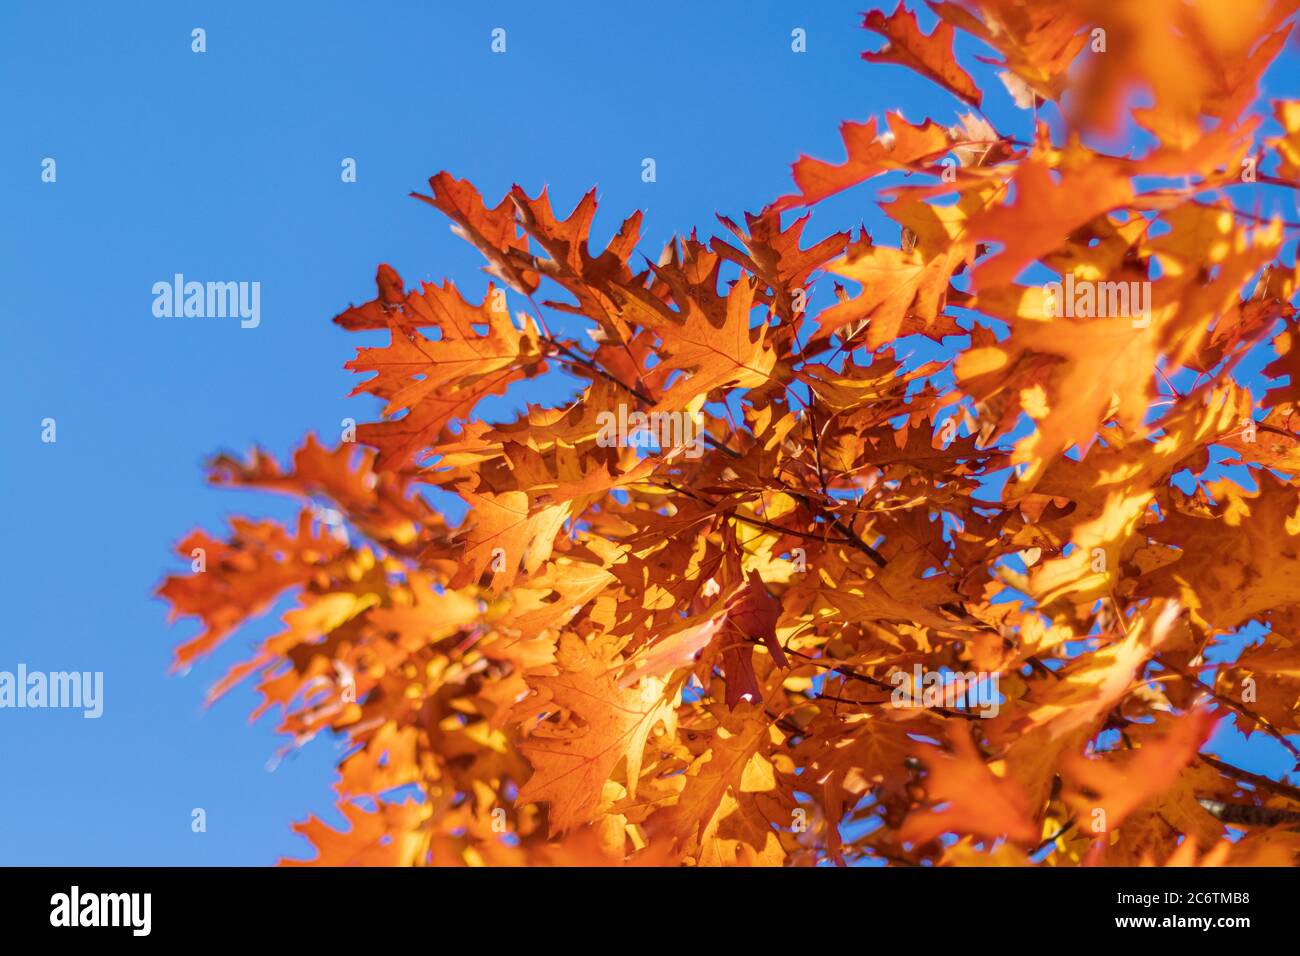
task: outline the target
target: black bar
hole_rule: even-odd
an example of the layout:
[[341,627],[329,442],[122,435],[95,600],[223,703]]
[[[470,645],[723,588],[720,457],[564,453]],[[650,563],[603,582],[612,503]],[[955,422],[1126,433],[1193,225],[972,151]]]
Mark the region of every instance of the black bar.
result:
[[[1131,936],[1153,940],[1173,930],[1227,942],[1251,933],[1281,934],[1295,926],[1295,883],[1289,871],[1276,869],[829,868],[776,870],[706,869],[455,869],[383,870],[339,869],[17,868],[0,870],[0,922],[6,939],[77,934],[82,941],[151,939],[211,943],[293,941],[390,947],[396,939],[428,942],[430,950],[480,941],[489,953],[510,942],[550,948],[621,925],[624,945],[681,945],[691,940],[748,940],[769,945],[780,936],[813,947],[829,933],[844,934],[844,943],[914,936],[941,944],[1035,938],[1024,933],[1052,932],[1055,940]],[[52,920],[69,921],[74,885],[82,915],[118,916],[118,926],[54,926]],[[144,897],[103,899],[100,894],[149,894],[148,935],[142,934]],[[1154,919],[1154,925],[1117,925],[1131,919]],[[1246,925],[1220,925],[1245,918]]]

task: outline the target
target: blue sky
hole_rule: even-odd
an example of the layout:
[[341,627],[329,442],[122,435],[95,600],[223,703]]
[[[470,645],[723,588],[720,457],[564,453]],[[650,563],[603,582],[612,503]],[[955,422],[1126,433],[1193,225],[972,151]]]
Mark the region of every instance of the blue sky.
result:
[[[197,624],[166,625],[164,605],[150,596],[166,571],[181,567],[171,548],[195,526],[219,531],[229,513],[288,515],[288,502],[205,487],[200,464],[214,451],[261,445],[283,456],[310,430],[335,437],[342,417],[374,420],[371,398],[346,399],[356,378],[341,368],[362,340],[329,324],[347,304],[372,297],[375,265],[389,261],[409,280],[453,277],[467,294],[482,294],[481,260],[429,207],[405,197],[441,168],[473,180],[492,204],[516,181],[533,194],[544,184],[564,213],[594,184],[602,201],[593,236],[602,242],[633,209],[644,209],[647,254],[675,233],[716,231],[715,211],[738,219],[791,189],[789,165],[800,152],[840,159],[839,123],[902,107],[907,118],[955,122],[959,103],[905,70],[860,61],[872,38],[859,28],[861,3],[493,4],[188,2],[111,4],[8,2],[0,13],[0,297],[7,360],[0,384],[6,626],[0,639],[0,667],[105,672],[105,714],[97,721],[59,710],[0,712],[0,864],[262,864],[306,849],[288,825],[312,812],[330,817],[335,744],[321,739],[268,773],[267,762],[280,744],[269,717],[249,729],[253,692],[243,687],[204,712],[203,691],[276,622],[261,620],[184,678],[165,675],[173,649]],[[193,279],[261,282],[261,323],[155,318],[151,287],[179,272]],[[859,222],[884,223],[865,189],[823,204],[808,227],[810,240]],[[985,113],[1006,132],[1026,136],[1029,122],[993,80]],[[1300,76],[1293,64],[1269,76],[1270,94],[1297,96]],[[1267,741],[1239,758],[1257,770],[1279,766]],[[40,421],[57,419],[57,443],[40,442]],[[193,807],[206,809],[207,833],[190,832]],[[343,158],[356,159],[358,182],[340,182]],[[491,53],[490,32],[506,29],[507,53]],[[793,28],[807,30],[807,53],[791,52]],[[206,29],[207,52],[191,52],[193,28]],[[57,182],[41,182],[43,158],[56,159]],[[644,157],[656,159],[657,182],[641,182]]]

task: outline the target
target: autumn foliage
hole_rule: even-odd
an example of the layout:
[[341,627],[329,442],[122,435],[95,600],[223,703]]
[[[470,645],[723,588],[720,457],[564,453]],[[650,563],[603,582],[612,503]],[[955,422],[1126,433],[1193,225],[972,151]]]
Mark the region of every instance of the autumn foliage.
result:
[[[594,190],[565,218],[518,186],[490,205],[470,183],[440,171],[421,196],[485,257],[492,282],[480,299],[447,282],[410,288],[390,266],[379,266],[376,297],[337,316],[340,327],[387,335],[347,364],[384,412],[334,448],[310,436],[285,465],[260,451],[211,463],[212,482],[301,498],[296,525],[237,518],[223,537],[196,531],[178,545],[184,559],[203,549],[204,570],[168,577],[159,593],[203,629],[176,653],[184,668],[287,594],[297,594],[281,628],[212,690],[213,698],[250,677],[296,747],[326,730],[347,740],[336,789],[345,830],[312,818],[298,825],[325,864],[443,865],[941,863],[947,865],[1294,864],[1300,851],[1300,789],[1237,767],[1206,749],[1216,726],[1300,755],[1288,735],[1300,734],[1300,372],[1291,221],[1258,211],[1257,190],[1296,188],[1300,175],[1300,102],[1261,103],[1260,77],[1286,46],[1296,4],[1279,0],[959,0],[929,4],[938,21],[927,33],[906,7],[864,15],[864,72],[888,78],[903,66],[944,87],[963,114],[954,126],[889,117],[844,123],[842,160],[797,159],[791,191],[705,242],[693,234],[642,254],[636,212],[599,253],[590,248]],[[702,422],[701,447],[600,442],[601,421],[617,409]],[[810,208],[845,191],[880,204],[896,229],[804,238]],[[996,677],[995,714],[943,698],[897,707],[897,691],[929,674]],[[986,96],[953,48],[962,33],[1022,108],[1020,129],[1001,133],[979,112]],[[568,398],[499,422],[479,417],[480,403],[541,375],[568,386]],[[1121,284],[1149,297],[1144,311],[1106,312],[1101,296]],[[453,522],[432,502],[463,501]]]

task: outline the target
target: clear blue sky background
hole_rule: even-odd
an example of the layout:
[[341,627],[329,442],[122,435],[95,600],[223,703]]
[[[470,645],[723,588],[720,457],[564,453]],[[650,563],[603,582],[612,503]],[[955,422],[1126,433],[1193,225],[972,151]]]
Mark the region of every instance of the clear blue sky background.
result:
[[[105,671],[105,714],[96,722],[66,711],[0,711],[0,864],[263,864],[307,849],[288,824],[312,811],[330,819],[335,744],[322,738],[269,773],[265,764],[280,744],[272,718],[247,726],[255,695],[244,687],[204,712],[203,691],[276,622],[259,622],[186,677],[165,676],[173,649],[197,624],[165,625],[164,605],[150,596],[166,570],[182,567],[170,549],[192,527],[220,530],[230,512],[287,516],[287,501],[205,487],[200,464],[213,451],[261,444],[283,457],[309,429],[334,438],[341,418],[374,419],[372,400],[345,398],[356,381],[341,367],[361,342],[328,322],[347,303],[371,298],[376,263],[390,261],[408,281],[452,276],[467,293],[482,293],[481,258],[428,207],[405,197],[441,168],[472,179],[493,203],[516,181],[533,193],[545,183],[564,213],[591,185],[599,186],[598,242],[635,208],[646,210],[646,252],[693,226],[712,234],[715,210],[737,218],[790,190],[789,164],[801,151],[839,160],[838,123],[901,107],[910,120],[955,121],[957,102],[901,68],[865,65],[857,54],[876,45],[859,27],[861,3],[393,3],[139,2],[111,4],[9,1],[0,6],[0,310],[5,361],[0,380],[3,625],[0,669]],[[260,281],[262,326],[245,331],[235,320],[155,319],[150,286],[180,272],[193,279]],[[882,218],[862,189],[817,210],[809,237]],[[1004,131],[1027,137],[1028,121],[993,80],[986,112]],[[1259,770],[1279,766],[1276,749],[1227,743],[1228,753]],[[1292,64],[1269,75],[1272,95],[1300,94],[1300,74]],[[40,443],[40,421],[57,419],[58,443]],[[359,182],[340,182],[342,158],[357,159]],[[492,28],[507,29],[507,54],[489,51]],[[790,51],[792,28],[807,29],[807,54]],[[57,183],[40,182],[42,158],[57,159]],[[192,28],[207,29],[207,53],[191,53]],[[207,810],[207,833],[190,832],[193,807]],[[656,159],[658,182],[641,182],[642,158]]]

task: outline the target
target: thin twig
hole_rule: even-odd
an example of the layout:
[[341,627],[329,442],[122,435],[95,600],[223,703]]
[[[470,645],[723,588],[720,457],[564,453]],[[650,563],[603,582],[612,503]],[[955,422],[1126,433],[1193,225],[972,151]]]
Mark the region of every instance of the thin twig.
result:
[[1155,659],[1160,665],[1195,685],[1220,703],[1251,720],[1285,747],[1296,759],[1300,762],[1300,750],[1286,736],[1271,725],[1268,720],[1239,701],[1218,692],[1214,687],[1203,682],[1199,678],[1174,664],[1162,655],[1157,655]]

